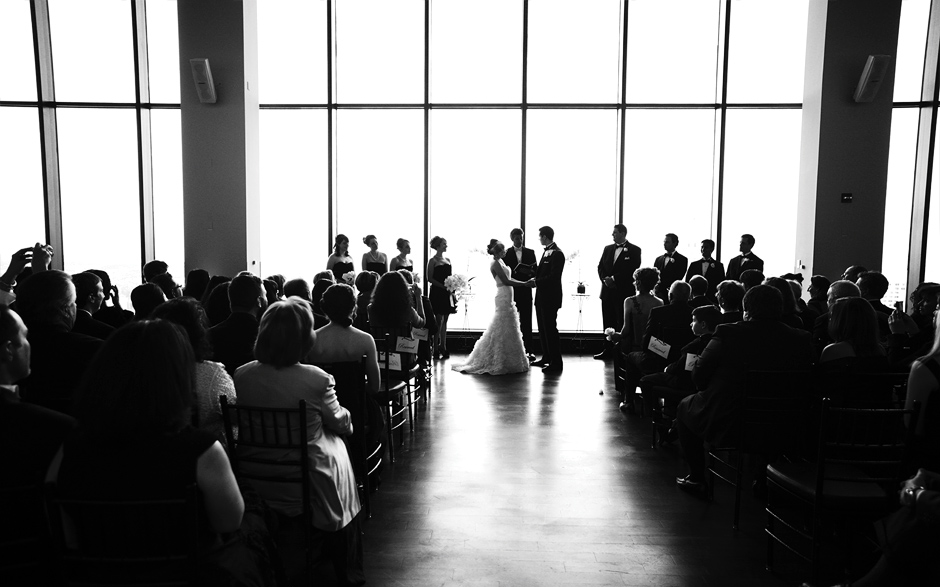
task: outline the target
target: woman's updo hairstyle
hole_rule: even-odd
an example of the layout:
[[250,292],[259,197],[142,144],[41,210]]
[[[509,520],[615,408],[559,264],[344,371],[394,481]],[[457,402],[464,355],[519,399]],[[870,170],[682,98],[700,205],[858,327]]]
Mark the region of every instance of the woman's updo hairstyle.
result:
[[435,250],[439,248],[441,244],[444,239],[442,237],[438,236],[434,236],[430,241],[430,247]]
[[333,284],[322,294],[321,309],[331,322],[349,327],[352,323],[351,317],[356,306],[356,296],[352,287],[345,284]]
[[376,236],[371,234],[365,236],[362,240],[363,243],[371,247],[371,242],[375,240],[376,240]]
[[491,239],[488,245],[486,250],[488,255],[494,255],[500,250],[504,250],[504,246],[499,240],[495,239]]
[[403,238],[399,238],[396,242],[396,248],[400,250],[409,242],[408,240]]
[[347,236],[343,234],[337,234],[334,240],[334,244],[333,248],[334,252],[338,254],[340,249],[341,244],[350,242]]

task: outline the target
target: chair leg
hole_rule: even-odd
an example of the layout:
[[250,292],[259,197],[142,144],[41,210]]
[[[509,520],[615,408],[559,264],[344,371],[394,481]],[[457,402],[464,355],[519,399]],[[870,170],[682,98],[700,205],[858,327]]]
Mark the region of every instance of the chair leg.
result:
[[393,437],[392,407],[390,402],[386,404],[386,427],[390,462],[395,463],[395,455]]
[[739,528],[740,509],[744,466],[745,459],[744,454],[739,451],[738,455],[736,475],[735,490],[734,516],[733,521],[733,530],[737,531]]

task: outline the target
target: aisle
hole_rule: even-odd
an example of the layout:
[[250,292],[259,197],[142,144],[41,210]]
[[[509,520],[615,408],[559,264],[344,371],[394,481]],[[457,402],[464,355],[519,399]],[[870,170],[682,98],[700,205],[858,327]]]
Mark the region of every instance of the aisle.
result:
[[681,469],[677,448],[649,449],[648,421],[619,414],[613,394],[598,395],[612,368],[588,356],[567,358],[563,376],[551,378],[540,373],[498,377],[463,375],[449,371],[449,362],[438,368],[430,405],[418,415],[415,434],[407,439],[397,462],[386,470],[380,491],[373,496],[373,518],[364,524],[368,586],[433,586],[658,585],[786,585],[764,572],[763,520],[757,502],[745,498],[741,532],[731,532],[732,492],[721,488],[714,503],[703,502],[674,489],[674,477]]

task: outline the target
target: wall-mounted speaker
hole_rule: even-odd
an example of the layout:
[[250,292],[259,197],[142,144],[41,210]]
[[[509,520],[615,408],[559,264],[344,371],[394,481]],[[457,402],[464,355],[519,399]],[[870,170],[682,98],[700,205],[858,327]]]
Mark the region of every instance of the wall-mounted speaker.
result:
[[854,94],[854,101],[858,103],[863,103],[872,102],[876,95],[884,78],[886,77],[889,67],[891,59],[891,55],[869,55]]
[[197,93],[201,103],[216,103],[217,98],[210,67],[208,59],[204,58],[195,58],[189,60]]

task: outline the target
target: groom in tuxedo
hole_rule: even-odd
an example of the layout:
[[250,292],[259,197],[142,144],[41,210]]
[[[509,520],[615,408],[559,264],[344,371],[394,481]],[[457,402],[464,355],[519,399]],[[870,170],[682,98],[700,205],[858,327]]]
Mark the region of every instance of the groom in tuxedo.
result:
[[[627,241],[627,228],[622,224],[615,224],[612,234],[613,243],[605,247],[598,265],[598,273],[602,283],[600,296],[602,303],[603,326],[621,332],[623,327],[624,311],[624,300],[628,297],[636,294],[633,277],[633,273],[641,266],[641,249]],[[601,361],[612,357],[616,351],[616,346],[608,341],[603,352],[593,356]]]
[[[514,228],[509,235],[514,246],[508,250],[504,258],[504,263],[512,270],[511,278],[521,281],[527,281],[535,277],[537,259],[533,250],[524,246],[524,232],[519,228]],[[513,287],[514,302],[518,312],[520,321],[520,327],[527,355],[531,361],[535,359],[531,351],[533,302],[531,287]]]
[[548,226],[544,226],[539,229],[540,242],[545,248],[537,269],[535,280],[536,288],[535,304],[542,351],[542,358],[531,365],[542,367],[543,372],[561,372],[563,368],[559,333],[557,327],[557,313],[562,304],[562,284],[561,279],[565,264],[565,257],[554,241],[554,230]]

